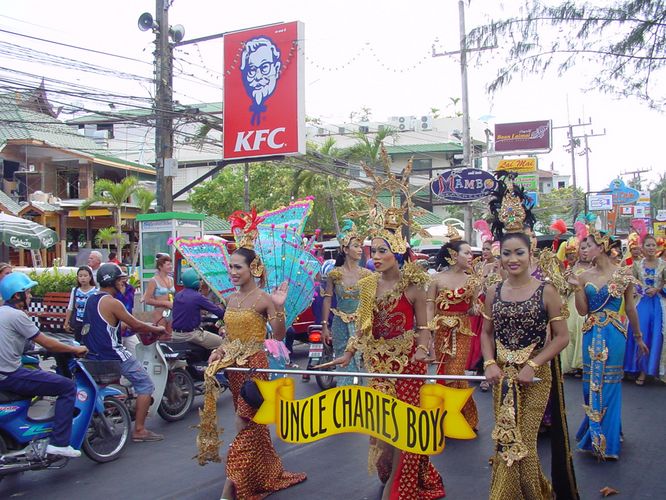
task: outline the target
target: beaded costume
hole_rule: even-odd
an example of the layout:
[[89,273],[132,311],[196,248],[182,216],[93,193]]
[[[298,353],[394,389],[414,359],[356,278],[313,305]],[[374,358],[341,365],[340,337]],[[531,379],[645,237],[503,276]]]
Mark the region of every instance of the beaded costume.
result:
[[[357,324],[360,331],[350,344],[362,353],[368,372],[383,373],[426,374],[426,363],[410,361],[417,347],[416,335],[414,329],[414,308],[405,294],[406,289],[413,284],[424,287],[428,280],[427,275],[416,265],[409,263],[403,267],[401,280],[393,290],[381,297],[376,297],[379,275],[375,274],[358,281],[361,292]],[[391,484],[385,486],[390,489],[390,499],[411,499],[416,500],[442,498],[446,495],[441,477],[430,461],[429,456],[400,451],[398,465]],[[372,378],[369,383],[371,387],[413,405],[419,405],[420,389],[425,381],[414,379],[400,379]],[[372,438],[370,442],[369,461],[369,471],[376,471],[381,481],[386,484],[392,472],[394,447]]]
[[[438,365],[437,373],[441,375],[464,375],[467,362],[473,339],[475,335],[471,328],[469,313],[475,301],[479,282],[475,276],[470,276],[464,286],[455,290],[443,288],[439,290],[435,300],[436,314],[434,321],[435,354]],[[478,428],[478,412],[474,401],[471,396],[461,411],[472,428]],[[459,388],[468,388],[468,383],[463,380],[458,381],[439,381],[444,385]]]
[[621,270],[617,270],[607,284],[598,289],[594,283],[586,283],[584,289],[588,304],[589,312],[583,327],[584,342],[583,349],[583,389],[585,416],[576,436],[579,450],[593,452],[601,458],[611,457],[618,458],[621,446],[621,390],[623,374],[623,363],[627,341],[627,331],[625,323],[619,313],[622,306],[623,297],[626,287],[634,285],[635,281],[632,277]]

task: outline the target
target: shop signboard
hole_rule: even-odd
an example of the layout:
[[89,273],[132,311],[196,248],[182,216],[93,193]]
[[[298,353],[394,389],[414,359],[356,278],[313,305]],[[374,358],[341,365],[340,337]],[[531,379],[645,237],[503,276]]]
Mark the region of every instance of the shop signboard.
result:
[[472,201],[491,195],[497,189],[497,182],[492,174],[483,170],[472,168],[466,168],[458,170],[449,170],[441,174],[431,182],[431,189],[433,194],[437,197],[444,200],[457,203]]
[[613,197],[613,205],[633,205],[637,203],[640,197],[640,192],[637,190],[627,186],[622,179],[615,179],[610,183],[608,191]]
[[551,137],[552,129],[550,120],[540,120],[542,121],[521,122],[498,124],[495,125],[495,152],[523,151],[547,151],[551,150]]
[[524,174],[522,175],[518,175],[514,181],[514,183],[522,187],[527,191],[534,191],[538,192],[539,188],[539,182],[537,174]]
[[537,168],[537,157],[529,157],[526,158],[500,159],[497,165],[496,171],[497,170],[520,173],[524,173],[535,172]]
[[594,194],[588,196],[588,209],[591,211],[611,211],[613,208],[613,196],[610,194]]

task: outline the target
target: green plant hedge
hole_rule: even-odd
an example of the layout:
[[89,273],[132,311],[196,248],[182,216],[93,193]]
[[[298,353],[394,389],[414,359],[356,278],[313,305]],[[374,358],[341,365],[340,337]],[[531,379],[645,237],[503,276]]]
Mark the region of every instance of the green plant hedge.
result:
[[27,275],[39,284],[32,289],[32,295],[42,297],[49,292],[70,292],[72,288],[76,286],[77,282],[77,275],[73,272],[61,272],[56,268],[52,268],[40,273],[32,271]]

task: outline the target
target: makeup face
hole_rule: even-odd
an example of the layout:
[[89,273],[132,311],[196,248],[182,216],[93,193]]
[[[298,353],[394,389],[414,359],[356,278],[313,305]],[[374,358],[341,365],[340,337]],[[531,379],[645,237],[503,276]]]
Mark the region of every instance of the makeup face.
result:
[[493,257],[492,252],[492,244],[489,242],[484,242],[482,246],[482,258],[484,261],[488,261],[492,260]]
[[237,253],[233,253],[230,259],[230,276],[232,283],[236,286],[241,286],[249,282],[252,278],[249,266],[244,255]]
[[348,247],[344,249],[346,256],[352,260],[357,261],[361,259],[362,253],[362,246],[358,239],[352,239]]
[[508,274],[515,276],[529,273],[530,265],[530,248],[519,238],[511,238],[504,241],[501,248],[500,257],[502,266]]
[[385,272],[399,265],[394,255],[386,241],[380,238],[373,238],[371,245],[371,254],[376,271],[381,272]]
[[642,255],[642,250],[640,246],[636,245],[630,247],[630,252],[633,258],[636,259],[640,258]]
[[457,265],[461,268],[465,270],[469,270],[472,266],[473,256],[471,246],[467,244],[465,244],[460,247],[458,254],[457,261]]
[[602,247],[597,244],[591,236],[587,238],[587,253],[589,261],[592,262],[600,255],[602,251]]
[[579,251],[579,260],[582,262],[589,262],[588,248],[589,246],[587,239],[584,239],[584,240],[580,242]]
[[653,257],[656,255],[657,247],[656,241],[652,238],[646,238],[643,244],[643,255],[647,257]]

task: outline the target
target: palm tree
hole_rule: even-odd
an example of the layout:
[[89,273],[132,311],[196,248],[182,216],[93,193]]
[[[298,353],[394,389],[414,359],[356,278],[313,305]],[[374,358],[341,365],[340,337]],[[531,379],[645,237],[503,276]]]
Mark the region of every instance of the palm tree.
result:
[[156,197],[154,193],[144,188],[140,187],[134,192],[134,196],[140,213],[144,214],[149,212],[151,208],[152,204]]
[[122,233],[121,214],[122,207],[135,192],[139,189],[137,177],[126,177],[119,183],[106,179],[100,179],[95,182],[93,196],[85,200],[80,207],[81,214],[85,217],[87,211],[94,203],[101,203],[111,205],[114,212],[114,223],[118,233]]
[[110,252],[110,247],[113,242],[115,242],[118,249],[120,246],[120,240],[122,236],[115,227],[111,226],[112,227],[103,228],[98,230],[95,239],[96,244],[101,247],[101,246],[106,245],[109,252]]
[[371,135],[361,132],[354,133],[354,135],[358,143],[340,152],[340,156],[345,159],[363,161],[373,167],[377,167],[378,163],[381,146],[386,139],[396,137],[397,131],[391,127],[383,127]]

